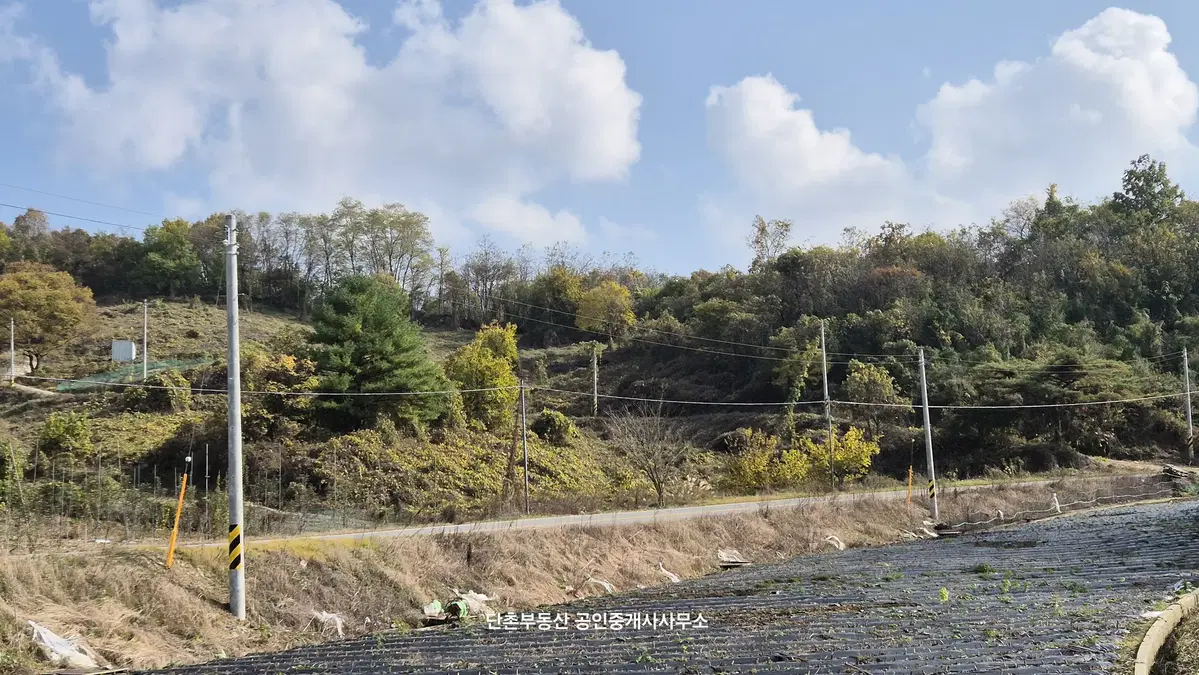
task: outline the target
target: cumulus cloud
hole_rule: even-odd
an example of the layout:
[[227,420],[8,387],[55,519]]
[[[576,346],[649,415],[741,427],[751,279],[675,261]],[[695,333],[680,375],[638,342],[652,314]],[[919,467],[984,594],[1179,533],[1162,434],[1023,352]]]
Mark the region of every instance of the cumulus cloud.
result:
[[584,228],[578,217],[566,210],[561,210],[553,214],[543,206],[504,196],[495,196],[486,199],[475,207],[471,215],[473,219],[492,229],[516,236],[525,236],[537,241],[582,243],[586,237]]
[[935,96],[915,111],[917,126],[928,144],[925,156],[906,162],[855,146],[847,129],[821,130],[812,111],[798,107],[799,97],[771,77],[748,77],[732,87],[713,87],[706,103],[712,148],[724,156],[746,195],[752,195],[758,210],[796,219],[799,235],[820,229],[820,240],[831,241],[843,226],[877,225],[886,219],[950,226],[972,221],[984,222],[1010,200],[1042,192],[1050,182],[1061,183],[1064,192],[1089,200],[1113,192],[1127,163],[1144,152],[1167,161],[1179,175],[1196,166],[1196,152],[1187,137],[1199,109],[1199,90],[1169,50],[1171,36],[1160,18],[1122,9],[1109,9],[1057,38],[1048,54],[1034,61],[1001,61],[988,79],[943,84]]
[[[458,22],[447,21],[437,0],[407,0],[396,6],[392,18],[406,36],[382,64],[368,59],[361,40],[370,27],[334,0],[195,0],[166,6],[152,0],[91,0],[91,20],[108,31],[105,82],[94,87],[62,69],[53,51],[33,38],[0,29],[0,44],[9,39],[8,58],[28,61],[35,80],[61,116],[63,149],[101,173],[200,170],[208,179],[207,203],[258,209],[326,209],[345,193],[370,201],[404,201],[411,207],[446,212],[450,219],[483,215],[482,224],[526,241],[551,233],[527,198],[559,181],[621,180],[640,155],[637,127],[641,98],[625,82],[625,65],[618,52],[592,47],[576,19],[553,0],[518,5],[512,0],[481,0]],[[574,216],[558,214],[550,218],[561,225]]]

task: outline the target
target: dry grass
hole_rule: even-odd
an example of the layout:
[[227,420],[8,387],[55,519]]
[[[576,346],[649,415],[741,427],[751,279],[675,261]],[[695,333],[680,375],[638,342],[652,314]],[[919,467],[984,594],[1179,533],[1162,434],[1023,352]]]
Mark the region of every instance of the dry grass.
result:
[[[716,548],[735,548],[755,562],[770,562],[829,548],[823,538],[833,533],[852,548],[897,542],[899,529],[914,529],[929,515],[925,507],[900,501],[859,498],[788,509],[765,506],[754,514],[700,518],[647,526],[597,527],[340,542],[297,539],[248,547],[249,622],[238,624],[224,611],[227,584],[223,552],[215,548],[179,550],[173,570],[163,570],[161,549],[148,548],[0,557],[0,671],[27,672],[35,657],[25,620],[32,619],[60,633],[82,635],[93,648],[118,665],[151,667],[282,648],[325,638],[311,620],[314,610],[340,613],[352,635],[418,623],[420,606],[435,598],[448,599],[450,587],[476,590],[496,598],[496,609],[518,609],[559,602],[603,592],[599,585],[583,583],[590,576],[606,579],[622,590],[662,583],[657,563],[686,578],[714,571]],[[1117,482],[1096,480],[1051,486],[1001,487],[985,491],[950,490],[941,501],[942,518],[948,522],[987,510],[1044,507],[1056,490],[1060,498],[1131,491]]]
[[1183,621],[1176,627],[1159,652],[1155,661],[1153,671],[1154,675],[1186,675],[1199,673],[1199,615],[1193,615]]

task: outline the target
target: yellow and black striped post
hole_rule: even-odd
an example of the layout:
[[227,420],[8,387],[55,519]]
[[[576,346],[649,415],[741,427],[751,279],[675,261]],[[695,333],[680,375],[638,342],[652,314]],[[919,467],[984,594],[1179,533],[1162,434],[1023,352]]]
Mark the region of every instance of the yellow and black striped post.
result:
[[936,493],[935,480],[930,480],[928,484],[928,495],[929,499],[936,499]]
[[228,553],[229,567],[230,571],[241,570],[243,566],[243,547],[241,535],[241,527],[237,524],[231,524],[228,539]]

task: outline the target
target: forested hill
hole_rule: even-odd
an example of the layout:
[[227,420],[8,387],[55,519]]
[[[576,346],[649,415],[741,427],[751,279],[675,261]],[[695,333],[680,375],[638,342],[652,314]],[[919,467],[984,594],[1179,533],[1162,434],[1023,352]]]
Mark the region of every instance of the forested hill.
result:
[[[539,254],[529,247],[507,253],[485,239],[476,249],[456,255],[436,245],[424,216],[394,204],[372,209],[346,198],[330,214],[241,214],[241,289],[251,305],[303,314],[341,277],[379,273],[396,280],[410,296],[413,316],[427,327],[476,327],[497,319],[518,325],[522,348],[550,347],[595,340],[609,347],[600,360],[604,394],[708,402],[818,401],[822,398],[818,335],[825,323],[832,400],[889,403],[896,407],[834,406],[838,420],[877,430],[888,427],[885,456],[906,469],[918,419],[901,406],[919,399],[917,354],[926,350],[930,402],[938,407],[933,412],[939,446],[957,448],[950,463],[968,472],[1014,460],[1052,465],[1069,449],[1116,456],[1180,450],[1183,445],[1181,351],[1199,340],[1199,202],[1188,201],[1160,163],[1142,156],[1124,173],[1122,190],[1096,205],[1079,204],[1049,185],[1044,196],[1015,202],[988,224],[925,233],[888,221],[876,232],[847,231],[840,246],[789,247],[790,222],[758,219],[745,229],[755,259],[747,271],[728,267],[674,278],[640,270],[632,257],[594,259],[560,244]],[[0,232],[3,261],[40,261],[69,273],[102,300],[154,296],[220,298],[223,284],[223,218],[166,221],[147,228],[142,239],[49,227],[43,214],[30,210]],[[1141,398],[1128,404],[1038,408],[1001,407],[1102,401]],[[796,408],[804,426],[819,426],[819,406]],[[578,415],[589,414],[590,400],[570,398]]]

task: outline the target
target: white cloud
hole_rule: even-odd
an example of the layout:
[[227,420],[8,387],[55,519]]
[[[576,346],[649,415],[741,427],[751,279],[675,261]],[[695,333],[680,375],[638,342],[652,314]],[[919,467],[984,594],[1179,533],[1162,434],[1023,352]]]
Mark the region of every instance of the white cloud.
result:
[[490,228],[518,237],[523,236],[540,242],[553,242],[564,241],[574,243],[582,242],[586,237],[582,223],[576,215],[563,209],[552,215],[546,207],[504,196],[494,196],[483,201],[471,213],[472,218]]
[[598,228],[602,237],[614,242],[645,243],[656,241],[658,237],[656,232],[648,228],[637,225],[621,225],[601,216],[598,222]]
[[212,208],[234,205],[255,209],[328,209],[344,193],[369,201],[400,201],[461,216],[477,212],[489,214],[483,224],[522,239],[543,235],[537,223],[498,222],[497,214],[526,215],[521,209],[498,209],[495,204],[523,204],[532,193],[560,181],[621,180],[640,155],[637,128],[641,98],[625,82],[625,67],[619,53],[592,48],[577,21],[554,0],[518,5],[511,0],[481,0],[459,23],[445,21],[437,0],[414,0],[397,5],[393,19],[409,33],[385,65],[370,64],[360,41],[368,26],[334,0],[193,0],[165,8],[151,0],[91,0],[92,20],[112,32],[106,48],[106,82],[94,88],[61,68],[53,52],[33,39],[0,30],[0,45],[10,38],[9,57],[24,60],[63,120],[63,149],[101,173],[201,170],[208,178]]
[[1146,152],[1168,162],[1176,178],[1197,167],[1195,148],[1186,140],[1199,112],[1199,90],[1169,50],[1170,35],[1162,19],[1122,9],[1108,9],[1078,28],[1062,33],[1045,57],[1031,62],[1001,61],[988,79],[943,84],[933,99],[920,106],[914,114],[929,150],[920,160],[907,163],[856,147],[846,129],[821,130],[811,111],[797,108],[798,96],[770,77],[748,77],[733,87],[713,87],[707,105],[712,146],[726,158],[744,193],[729,200],[743,204],[752,195],[756,209],[776,216],[795,218],[801,240],[806,226],[819,229],[821,241],[833,241],[843,225],[875,227],[886,219],[947,226],[987,220],[1013,199],[1042,192],[1050,182],[1060,183],[1064,192],[1088,200],[1118,190],[1122,170],[1137,156]]

